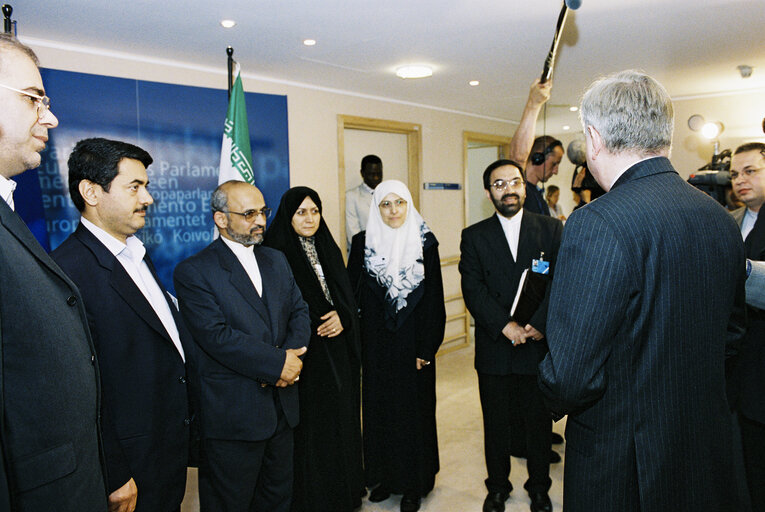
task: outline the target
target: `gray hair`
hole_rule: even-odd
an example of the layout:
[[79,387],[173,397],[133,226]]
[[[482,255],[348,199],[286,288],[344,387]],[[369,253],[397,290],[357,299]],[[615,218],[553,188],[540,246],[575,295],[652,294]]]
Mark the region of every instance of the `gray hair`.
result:
[[228,204],[228,199],[226,190],[227,186],[236,181],[237,180],[230,180],[218,186],[211,195],[210,204],[211,209],[212,213],[219,212],[226,212]]
[[18,41],[12,34],[0,33],[0,67],[2,64],[2,55],[7,52],[14,51],[18,51],[28,56],[36,66],[39,66],[39,61],[34,51],[29,47]]
[[605,148],[612,153],[631,151],[644,155],[657,154],[671,147],[673,130],[674,116],[672,101],[665,88],[653,78],[638,70],[625,70],[599,79],[592,84],[584,94],[580,109],[580,117],[584,130],[589,125],[597,129],[604,140]]

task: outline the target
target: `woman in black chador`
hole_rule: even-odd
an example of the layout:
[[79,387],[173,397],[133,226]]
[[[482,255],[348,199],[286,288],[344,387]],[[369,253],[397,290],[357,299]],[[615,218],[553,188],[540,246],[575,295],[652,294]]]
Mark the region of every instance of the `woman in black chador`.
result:
[[445,324],[444,297],[437,240],[415,208],[407,187],[399,181],[389,180],[381,183],[375,189],[366,230],[353,238],[348,268],[360,305],[363,361],[363,431],[367,484],[371,489],[370,502],[386,500],[391,493],[402,494],[401,512],[413,512],[419,509],[421,499],[432,490],[439,467],[436,424],[435,355],[443,339]]
[[362,463],[359,404],[360,362],[357,310],[341,253],[321,215],[322,207],[318,194],[308,187],[294,187],[284,194],[277,212],[265,236],[264,245],[280,250],[286,255],[296,282],[309,308],[312,332],[299,382],[300,422],[295,431],[293,512],[352,511],[359,507],[364,489]]

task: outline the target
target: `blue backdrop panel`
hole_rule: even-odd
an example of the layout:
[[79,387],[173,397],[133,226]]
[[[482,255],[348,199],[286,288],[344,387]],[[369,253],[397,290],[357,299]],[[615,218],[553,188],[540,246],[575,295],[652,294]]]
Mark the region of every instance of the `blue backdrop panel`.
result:
[[[43,78],[53,111],[59,119],[59,127],[50,132],[50,140],[38,172],[40,186],[35,197],[34,187],[19,186],[16,197],[20,212],[27,222],[43,223],[39,215],[43,211],[51,249],[56,248],[76,227],[79,216],[69,197],[67,186],[67,160],[75,143],[83,138],[96,136],[127,141],[144,148],[152,155],[154,162],[148,169],[149,189],[155,200],[148,212],[146,227],[137,234],[143,240],[165,286],[172,290],[172,271],[179,261],[197,252],[213,240],[214,228],[209,207],[210,194],[217,185],[222,135],[228,99],[225,90],[183,86],[45,69],[41,69]],[[289,187],[287,96],[246,93],[246,99],[256,184],[263,192],[268,206],[276,207],[282,195]]]

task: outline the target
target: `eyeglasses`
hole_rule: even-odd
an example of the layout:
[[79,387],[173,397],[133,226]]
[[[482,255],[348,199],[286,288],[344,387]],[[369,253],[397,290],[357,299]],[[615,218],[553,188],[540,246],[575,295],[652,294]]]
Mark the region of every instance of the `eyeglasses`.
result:
[[273,209],[265,207],[259,210],[252,209],[244,212],[237,212],[225,210],[221,210],[225,213],[230,214],[235,214],[243,216],[247,222],[251,222],[261,215],[266,219],[268,219]]
[[380,209],[389,210],[395,205],[398,209],[407,205],[407,201],[403,199],[397,199],[393,201],[382,201],[379,205]]
[[753,176],[757,173],[765,168],[747,168],[740,173],[736,171],[730,171],[730,175],[731,181],[735,181],[737,179],[742,176],[749,178]]
[[523,180],[520,178],[514,178],[510,180],[499,179],[495,180],[491,185],[495,190],[500,191],[507,189],[508,187],[513,188],[517,188],[523,185]]
[[25,91],[11,87],[6,85],[0,84],[0,87],[16,92],[34,99],[37,110],[38,120],[42,120],[46,113],[50,111],[50,98],[47,96],[40,96],[36,94]]

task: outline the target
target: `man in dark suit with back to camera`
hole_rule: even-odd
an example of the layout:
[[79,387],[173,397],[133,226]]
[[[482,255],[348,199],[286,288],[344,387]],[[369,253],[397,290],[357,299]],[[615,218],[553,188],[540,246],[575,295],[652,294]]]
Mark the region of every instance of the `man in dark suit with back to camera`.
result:
[[[459,268],[465,304],[475,319],[475,366],[478,373],[479,389],[483,414],[485,454],[488,476],[486,483],[488,494],[483,506],[483,512],[501,512],[512,489],[510,481],[510,444],[514,436],[524,436],[520,444],[526,447],[529,478],[524,486],[530,495],[532,512],[548,512],[553,509],[548,494],[551,483],[549,475],[551,418],[537,384],[537,366],[548,350],[543,339],[548,305],[544,300],[528,322],[519,324],[510,314],[522,274],[526,269],[551,275],[554,266],[563,227],[559,220],[524,210],[525,186],[520,165],[510,160],[498,160],[487,167],[483,175],[483,181],[487,196],[497,210],[497,214],[463,230]],[[512,423],[521,423],[521,432]]]
[[98,407],[99,385],[95,354],[80,294],[75,285],[46,253],[14,210],[12,177],[39,166],[49,131],[59,123],[50,110],[34,52],[8,34],[0,34],[0,352],[0,510],[18,511],[99,512],[106,510],[106,494],[99,446]]
[[180,263],[175,270],[174,279],[182,313],[196,342],[200,380],[200,404],[202,451],[199,473],[200,505],[204,512],[243,511],[287,512],[290,508],[293,476],[293,430],[299,418],[297,382],[310,335],[308,309],[295,282],[285,256],[280,251],[260,246],[269,212],[262,194],[257,188],[245,182],[230,181],[220,185],[210,198],[213,217],[221,236],[200,252]]
[[[732,379],[742,437],[744,460],[753,511],[765,511],[765,413],[765,312],[759,304],[750,299],[756,292],[750,289],[757,282],[756,278],[749,277],[746,285],[748,299],[747,316],[749,323],[745,339]],[[765,260],[765,189],[765,143],[753,142],[737,147],[731,159],[731,179],[733,190],[746,206],[731,212],[739,225],[744,244],[747,258],[759,262]]]
[[135,233],[144,226],[146,210],[154,201],[148,190],[147,168],[152,162],[151,156],[141,148],[128,143],[100,138],[79,140],[68,160],[70,197],[81,214],[79,226],[51,255],[81,290],[100,365],[102,388],[102,427],[107,469],[110,511],[171,512],[179,510],[185,491],[190,419],[185,362],[191,342],[172,298],[163,286],[143,245]]
[[566,431],[567,444],[564,481],[564,511],[569,512],[684,512],[740,510],[734,477],[734,437],[725,388],[726,344],[739,341],[744,292],[745,264],[743,242],[733,219],[719,204],[684,181],[668,161],[673,129],[673,106],[667,91],[652,78],[639,71],[623,71],[598,80],[584,94],[580,111],[585,137],[588,168],[606,194],[574,212],[567,220],[552,288],[547,326],[549,353],[540,365],[539,383],[555,416],[568,415]]

